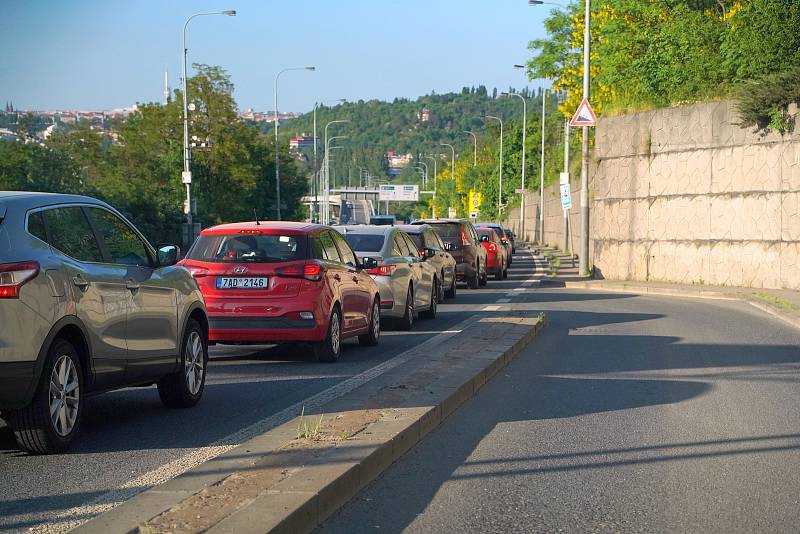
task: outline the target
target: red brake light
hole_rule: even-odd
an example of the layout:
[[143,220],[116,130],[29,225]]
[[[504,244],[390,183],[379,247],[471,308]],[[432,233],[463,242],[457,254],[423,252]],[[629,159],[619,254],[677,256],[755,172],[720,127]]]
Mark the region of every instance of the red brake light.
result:
[[462,227],[461,232],[462,243],[464,246],[468,246],[470,243],[465,232],[463,228]]
[[495,243],[490,243],[488,247],[488,251],[491,252],[495,252],[497,251],[497,247]]
[[372,275],[387,276],[391,276],[396,269],[396,265],[381,265],[375,269],[370,269],[365,272]]
[[240,234],[257,235],[261,235],[263,232],[261,230],[249,229],[244,229],[237,232]]
[[323,270],[322,266],[320,264],[313,262],[302,264],[298,264],[277,268],[276,273],[282,277],[295,278],[304,278],[313,281],[317,281],[321,278]]
[[193,278],[205,277],[208,273],[208,269],[203,267],[195,266],[189,265],[191,266],[186,266]]
[[36,277],[40,269],[38,262],[32,261],[28,262],[24,262],[5,264],[0,264],[0,298],[19,298],[19,292],[21,287],[26,283]]

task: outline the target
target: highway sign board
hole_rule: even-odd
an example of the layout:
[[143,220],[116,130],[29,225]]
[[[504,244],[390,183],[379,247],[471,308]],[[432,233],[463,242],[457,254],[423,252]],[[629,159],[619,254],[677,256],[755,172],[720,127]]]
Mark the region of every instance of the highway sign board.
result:
[[419,200],[419,187],[416,185],[393,185],[381,184],[379,191],[379,201],[409,201],[414,202]]
[[570,121],[569,125],[575,127],[584,126],[596,126],[597,117],[587,99],[584,98],[577,110]]
[[571,192],[570,183],[560,185],[560,194],[562,207],[565,211],[571,208],[572,201],[571,200]]

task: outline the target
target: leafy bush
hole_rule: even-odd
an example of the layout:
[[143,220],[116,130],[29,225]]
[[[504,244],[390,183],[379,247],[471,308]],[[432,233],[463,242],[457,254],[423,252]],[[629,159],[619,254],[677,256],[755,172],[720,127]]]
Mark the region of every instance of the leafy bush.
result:
[[754,126],[761,130],[775,130],[782,134],[793,131],[794,127],[794,119],[788,113],[788,104],[800,102],[800,67],[794,67],[783,71],[765,75],[741,85],[737,93],[738,102],[737,109],[740,115],[740,126]]

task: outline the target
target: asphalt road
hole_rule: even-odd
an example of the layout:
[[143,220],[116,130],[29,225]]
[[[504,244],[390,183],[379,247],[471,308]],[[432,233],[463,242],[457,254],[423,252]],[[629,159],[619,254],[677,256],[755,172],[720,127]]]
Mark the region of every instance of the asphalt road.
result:
[[505,282],[490,282],[488,288],[477,290],[460,289],[457,299],[441,305],[436,320],[419,320],[411,333],[386,331],[379,347],[363,348],[354,339],[344,344],[342,359],[336,364],[319,364],[308,354],[299,353],[293,348],[212,347],[206,388],[202,402],[194,409],[170,411],[161,406],[155,387],[123,390],[92,398],[87,403],[80,435],[69,453],[52,456],[29,456],[17,450],[10,431],[0,419],[0,532],[59,531],[64,527],[50,528],[55,520],[86,520],[98,511],[86,503],[114,501],[117,497],[106,498],[110,492],[146,489],[156,478],[152,472],[167,469],[173,475],[185,470],[184,459],[187,454],[207,450],[214,455],[213,444],[233,435],[228,441],[242,442],[236,433],[296,403],[381,363],[463,321],[497,299],[498,292],[519,286],[521,280],[528,278],[532,263],[528,261],[526,270]]
[[513,299],[545,312],[549,325],[537,339],[477,395],[323,526],[322,533],[391,532],[799,532],[800,516],[800,332],[746,304],[542,288]]

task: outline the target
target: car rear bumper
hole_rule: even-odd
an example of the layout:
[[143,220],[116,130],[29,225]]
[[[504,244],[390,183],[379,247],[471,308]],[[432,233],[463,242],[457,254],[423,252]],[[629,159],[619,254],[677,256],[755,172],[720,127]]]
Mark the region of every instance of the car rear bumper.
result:
[[462,263],[458,263],[456,266],[456,274],[457,280],[462,281],[474,277],[476,274],[476,270],[474,266],[470,264]]
[[36,361],[30,362],[4,362],[0,363],[0,409],[6,410],[22,408],[30,403],[36,386]]
[[392,286],[392,278],[384,276],[372,276],[379,291],[381,303],[381,316],[385,318],[398,318],[403,317],[405,310],[405,303],[406,293],[399,295],[395,295]]
[[[310,319],[293,319],[282,317],[247,317],[209,316],[209,341],[234,343],[247,342],[310,341],[320,341],[324,339],[327,333],[327,322],[321,323],[320,318]],[[327,321],[327,317],[322,320]]]

